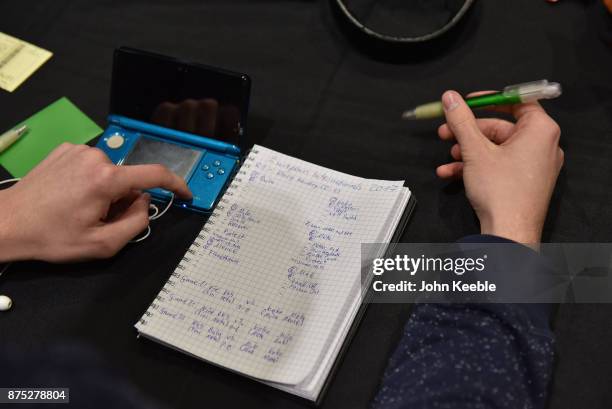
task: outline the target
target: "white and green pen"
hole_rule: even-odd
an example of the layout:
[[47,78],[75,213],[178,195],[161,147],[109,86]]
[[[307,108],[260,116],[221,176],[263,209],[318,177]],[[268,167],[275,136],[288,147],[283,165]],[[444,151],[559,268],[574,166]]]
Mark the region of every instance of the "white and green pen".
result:
[[[529,102],[542,99],[553,99],[560,96],[562,92],[561,84],[543,80],[508,86],[501,92],[492,93],[468,98],[465,100],[467,105],[472,108],[476,108],[494,105],[506,105]],[[402,119],[409,119],[414,120],[436,118],[444,115],[443,104],[439,101],[417,106],[415,109],[405,111],[402,115]]]
[[25,125],[8,131],[0,136],[0,154],[7,149],[28,131],[28,127]]

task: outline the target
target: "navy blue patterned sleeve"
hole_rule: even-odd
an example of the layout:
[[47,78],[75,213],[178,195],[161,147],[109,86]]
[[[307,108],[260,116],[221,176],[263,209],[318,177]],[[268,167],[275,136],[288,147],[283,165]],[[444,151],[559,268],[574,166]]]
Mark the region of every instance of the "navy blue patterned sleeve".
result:
[[[554,341],[550,326],[551,304],[416,304],[406,325],[400,342],[389,361],[380,389],[371,406],[376,409],[423,408],[526,408],[541,408],[545,407],[554,358]],[[540,257],[534,252],[525,248],[523,260],[537,266],[530,258]],[[479,236],[479,240],[495,242],[500,240],[489,236]]]

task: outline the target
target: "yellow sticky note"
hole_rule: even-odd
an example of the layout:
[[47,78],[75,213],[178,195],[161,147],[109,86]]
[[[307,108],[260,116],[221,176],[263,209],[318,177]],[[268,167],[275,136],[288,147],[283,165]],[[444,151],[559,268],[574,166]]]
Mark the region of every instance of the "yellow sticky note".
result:
[[48,51],[16,38],[0,32],[0,88],[12,92],[50,58],[53,54]]

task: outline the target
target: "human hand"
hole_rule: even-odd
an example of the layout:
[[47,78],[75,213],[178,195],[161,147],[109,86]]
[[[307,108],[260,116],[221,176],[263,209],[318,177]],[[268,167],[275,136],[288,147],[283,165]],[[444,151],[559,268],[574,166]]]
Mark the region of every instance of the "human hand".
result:
[[453,91],[446,91],[442,97],[447,123],[438,128],[440,139],[457,141],[451,148],[451,155],[455,161],[438,167],[436,172],[440,178],[463,178],[467,196],[480,221],[482,234],[492,234],[526,244],[540,243],[543,226],[554,187],[564,160],[564,153],[559,147],[560,129],[554,120],[548,116],[539,103],[535,102],[492,108],[497,111],[512,113],[517,120],[516,124],[500,119],[476,119],[473,113],[459,94]]
[[29,259],[61,262],[110,257],[119,251],[126,243],[147,228],[150,196],[141,191],[158,186],[174,192],[182,198],[189,199],[191,194],[184,180],[161,165],[115,166],[101,150],[83,145],[63,144],[52,152],[19,182],[11,187],[0,192],[0,262]]

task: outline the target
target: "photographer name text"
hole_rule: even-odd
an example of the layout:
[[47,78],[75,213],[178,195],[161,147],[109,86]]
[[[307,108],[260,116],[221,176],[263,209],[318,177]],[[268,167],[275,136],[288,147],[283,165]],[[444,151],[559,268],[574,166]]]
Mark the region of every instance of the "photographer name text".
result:
[[467,283],[460,280],[454,280],[450,283],[446,282],[442,283],[436,281],[430,282],[424,280],[419,283],[407,281],[403,281],[396,283],[387,283],[377,280],[372,283],[373,291],[382,292],[496,292],[496,285],[487,281],[478,281]]

